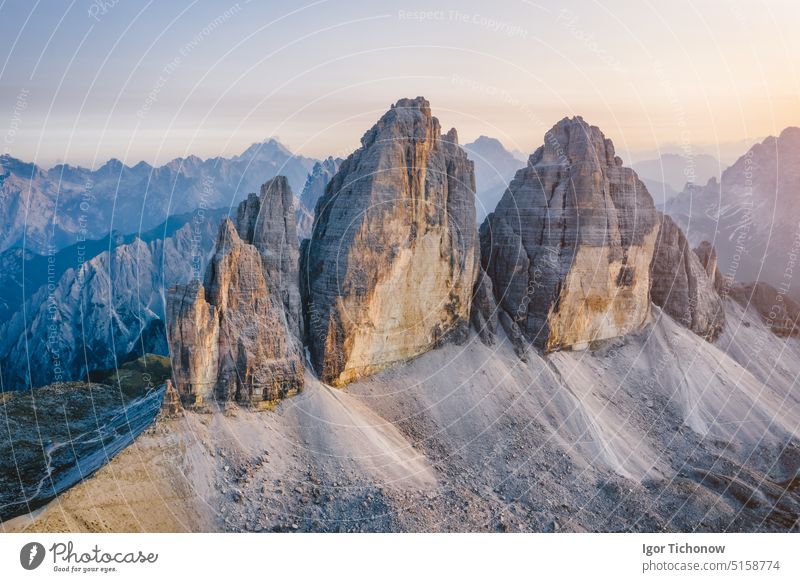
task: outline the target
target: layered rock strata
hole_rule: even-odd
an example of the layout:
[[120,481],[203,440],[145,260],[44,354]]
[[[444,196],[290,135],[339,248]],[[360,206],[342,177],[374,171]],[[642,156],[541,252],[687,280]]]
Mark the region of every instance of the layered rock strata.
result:
[[481,226],[481,252],[483,267],[492,280],[495,296],[502,311],[500,319],[507,331],[523,338],[546,352],[566,348],[581,349],[596,341],[623,335],[638,328],[647,320],[649,312],[650,263],[658,230],[657,212],[646,189],[633,170],[624,167],[611,142],[595,127],[577,117],[560,121],[545,136],[545,143],[530,156],[526,167],[518,171],[497,207]]
[[399,100],[362,138],[362,146],[344,161],[319,201],[311,240],[304,247],[301,275],[307,311],[307,339],[313,364],[323,381],[339,386],[427,351],[445,339],[465,339],[468,330],[470,305],[479,262],[475,217],[473,164],[458,145],[455,129],[444,135],[425,98]]
[[300,301],[297,266],[299,252],[292,205],[293,196],[285,178],[278,177],[262,185],[260,197],[253,194],[239,206],[235,223],[226,217],[221,224],[215,253],[207,270],[204,284],[197,282],[171,289],[168,298],[169,337],[176,388],[186,406],[201,406],[208,401],[249,403],[258,406],[270,403],[303,389]]
[[713,248],[702,248],[704,262],[691,248],[683,232],[669,216],[661,215],[661,226],[651,267],[651,296],[653,303],[661,307],[665,313],[695,333],[710,340],[715,339],[722,329],[725,320],[723,303],[715,289],[714,276],[716,269],[716,261]]

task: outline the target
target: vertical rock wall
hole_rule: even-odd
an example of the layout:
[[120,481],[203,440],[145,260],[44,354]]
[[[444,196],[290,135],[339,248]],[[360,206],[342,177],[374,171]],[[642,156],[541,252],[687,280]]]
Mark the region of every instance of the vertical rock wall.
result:
[[483,267],[492,279],[496,299],[505,313],[500,318],[529,341],[546,352],[564,348],[582,349],[593,341],[616,337],[635,330],[645,322],[649,313],[649,268],[658,231],[657,214],[652,199],[633,170],[626,168],[615,154],[613,145],[598,129],[577,117],[562,120],[545,135],[545,142],[530,158],[526,167],[519,170],[497,207],[481,226],[481,244]]
[[464,339],[468,329],[470,304],[478,267],[478,253],[474,198],[474,167],[458,144],[455,129],[441,136],[439,123],[425,98],[399,100],[362,139],[362,146],[343,162],[318,203],[312,238],[304,247],[301,277],[307,311],[307,339],[314,366],[323,380],[337,386],[423,353],[447,338]]

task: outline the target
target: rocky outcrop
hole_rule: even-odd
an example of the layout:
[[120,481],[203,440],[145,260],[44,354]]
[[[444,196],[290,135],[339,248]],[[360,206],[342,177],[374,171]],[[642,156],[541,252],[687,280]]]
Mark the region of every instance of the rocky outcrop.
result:
[[718,262],[716,250],[710,242],[703,240],[693,252],[696,254],[707,275],[712,280],[716,293],[722,297],[726,295],[731,284],[723,277],[718,268]]
[[[481,226],[481,252],[483,267],[492,280],[495,297],[505,315],[499,316],[502,324],[546,352],[570,347],[576,349],[585,348],[590,342],[623,335],[640,327],[649,315],[650,264],[658,230],[657,213],[650,195],[631,169],[623,167],[621,159],[615,155],[613,144],[598,129],[576,117],[562,120],[545,135],[545,143],[532,154],[526,167],[518,171],[496,209]],[[517,341],[517,352],[524,352],[524,347]]]
[[180,401],[180,397],[171,380],[168,378],[165,382],[164,392],[160,412],[161,417],[166,418],[173,418],[179,416],[183,409]]
[[175,386],[185,406],[201,406],[207,398],[213,400],[219,365],[219,323],[217,310],[206,300],[203,285],[196,281],[186,285],[173,287],[169,290],[167,300],[167,317],[172,368]]
[[728,296],[746,309],[752,309],[757,312],[769,330],[778,336],[783,337],[796,336],[800,335],[800,305],[788,296],[767,283],[761,282],[753,283],[737,283],[732,286]]
[[300,302],[297,265],[299,251],[294,222],[293,197],[286,179],[280,176],[262,185],[260,196],[252,194],[239,206],[235,223],[226,218],[220,227],[215,253],[207,270],[204,284],[197,283],[171,288],[168,299],[169,337],[176,388],[185,406],[200,407],[211,401],[223,402],[231,401],[262,406],[297,392],[303,387]]
[[473,165],[458,145],[455,129],[441,136],[439,121],[431,115],[429,103],[423,98],[399,100],[362,138],[362,147],[345,160],[318,203],[312,239],[304,247],[301,272],[307,311],[308,344],[314,365],[323,380],[336,386],[421,354],[448,338],[464,339],[468,328],[470,305],[479,262],[475,221]]
[[[709,249],[703,248],[705,265],[695,252],[691,250],[689,243],[682,231],[669,216],[661,215],[661,225],[651,268],[651,296],[653,303],[661,307],[665,313],[695,333],[709,340],[715,339],[721,331],[725,320],[723,303],[714,287],[713,273],[716,269],[713,248]],[[711,271],[712,277],[708,275],[707,269]]]
[[299,245],[293,214],[294,197],[288,181],[284,176],[277,176],[262,185],[259,197],[252,193],[240,204],[238,209],[236,228],[241,239],[253,245],[260,255],[264,275],[271,294],[280,298],[283,303],[290,330],[298,338],[302,338],[302,316],[298,274],[299,254]]

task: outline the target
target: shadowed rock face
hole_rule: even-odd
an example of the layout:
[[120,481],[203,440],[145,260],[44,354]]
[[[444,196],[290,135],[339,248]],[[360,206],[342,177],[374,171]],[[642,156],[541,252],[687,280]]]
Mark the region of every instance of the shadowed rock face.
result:
[[340,158],[329,157],[316,163],[309,174],[305,184],[299,202],[313,213],[318,201],[324,194],[328,183],[337,172],[342,161]]
[[300,342],[301,320],[297,269],[298,249],[292,205],[292,194],[284,177],[278,177],[263,185],[260,196],[252,195],[239,205],[236,223],[226,218],[221,225],[215,254],[208,268],[204,285],[197,282],[171,289],[168,298],[169,335],[176,388],[185,404],[198,407],[211,398],[222,402],[232,400],[256,405],[277,400],[300,390],[303,385],[302,351]]
[[164,316],[164,289],[190,280],[194,266],[205,268],[213,248],[214,228],[207,222],[184,225],[170,236],[147,241],[138,238],[105,251],[61,273],[52,286],[45,285],[31,295],[14,315],[0,326],[0,384],[4,390],[19,390],[64,381],[81,379],[88,371],[115,367],[145,353],[168,354]]
[[[651,295],[652,301],[678,322],[697,334],[710,340],[715,339],[722,329],[725,320],[722,302],[715,288],[713,275],[716,271],[716,260],[713,247],[700,249],[703,254],[704,261],[690,248],[689,243],[682,231],[669,216],[662,215],[661,227],[657,241],[651,271]],[[711,276],[707,273],[707,269],[711,272]]]
[[307,311],[307,337],[313,364],[323,380],[338,386],[427,351],[447,337],[464,338],[468,328],[470,304],[479,261],[475,220],[473,165],[458,145],[455,129],[443,135],[426,99],[401,99],[362,137],[362,147],[344,161],[319,201],[312,238],[304,247],[301,272]]
[[530,157],[527,167],[519,170],[494,212],[481,226],[481,244],[483,267],[492,279],[495,296],[505,314],[500,320],[506,328],[516,323],[514,331],[547,352],[563,348],[584,348],[590,342],[619,336],[634,330],[644,323],[649,313],[649,267],[658,230],[657,215],[651,197],[633,170],[623,167],[621,159],[615,156],[613,144],[598,129],[576,117],[562,120],[545,135],[545,143]]
[[776,137],[769,137],[754,145],[732,165],[723,172],[720,179],[711,178],[705,186],[687,185],[683,192],[665,205],[665,213],[671,215],[682,228],[693,246],[704,240],[714,241],[720,270],[726,278],[741,281],[760,280],[779,287],[783,283],[787,261],[787,254],[794,246],[800,214],[800,207],[797,203],[797,194],[800,189],[800,127],[787,127]]

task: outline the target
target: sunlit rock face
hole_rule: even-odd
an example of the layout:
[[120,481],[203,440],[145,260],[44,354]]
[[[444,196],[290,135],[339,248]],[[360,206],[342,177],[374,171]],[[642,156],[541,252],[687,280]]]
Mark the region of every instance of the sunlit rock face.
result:
[[208,268],[204,284],[195,283],[170,289],[168,300],[169,337],[176,389],[185,405],[198,407],[212,400],[219,402],[235,401],[261,406],[298,392],[303,386],[300,303],[297,270],[298,248],[292,204],[293,197],[284,177],[278,177],[263,185],[260,196],[250,195],[238,208],[236,223],[226,218],[221,224],[215,253]]
[[688,241],[682,231],[669,216],[662,215],[660,231],[656,243],[655,252],[651,268],[651,296],[653,303],[661,307],[665,313],[695,333],[710,340],[715,339],[722,330],[725,320],[723,303],[715,289],[714,276],[716,269],[716,259],[713,248],[701,247],[699,255],[691,249]]
[[339,386],[427,351],[446,339],[465,340],[468,330],[470,305],[479,262],[475,216],[473,164],[458,145],[455,129],[444,135],[425,98],[399,100],[362,138],[362,146],[343,162],[318,203],[313,233],[302,254],[301,278],[306,308],[307,339],[312,361],[322,380]]
[[495,296],[504,313],[500,319],[507,331],[525,339],[546,352],[565,348],[582,349],[592,342],[623,335],[640,327],[649,316],[649,268],[658,231],[657,213],[650,195],[633,170],[624,167],[611,142],[595,127],[576,117],[563,119],[546,133],[544,144],[531,155],[525,168],[519,170],[497,207],[481,226],[481,254],[484,268],[492,280]]

